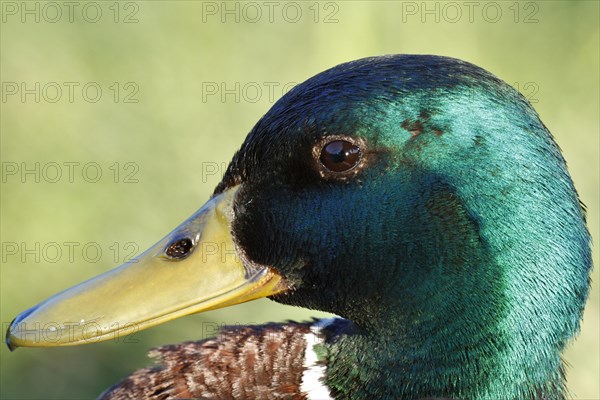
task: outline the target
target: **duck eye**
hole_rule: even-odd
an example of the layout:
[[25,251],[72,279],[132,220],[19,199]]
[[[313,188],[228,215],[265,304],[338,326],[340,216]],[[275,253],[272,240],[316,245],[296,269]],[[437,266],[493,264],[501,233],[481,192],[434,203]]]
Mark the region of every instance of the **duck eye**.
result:
[[359,163],[361,155],[361,151],[359,147],[348,141],[342,140],[336,140],[326,144],[323,148],[320,155],[320,161],[327,170],[334,172],[344,172],[349,170],[356,166]]
[[186,257],[190,252],[193,246],[193,241],[189,238],[183,238],[177,240],[169,245],[165,252],[168,257],[174,259],[181,259]]

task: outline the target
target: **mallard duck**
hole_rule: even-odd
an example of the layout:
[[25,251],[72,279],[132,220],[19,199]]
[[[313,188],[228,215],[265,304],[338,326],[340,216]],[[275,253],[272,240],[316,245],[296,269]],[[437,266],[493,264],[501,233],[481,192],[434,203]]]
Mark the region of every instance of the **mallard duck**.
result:
[[105,340],[189,314],[266,297],[281,303],[330,312],[341,317],[308,322],[225,328],[216,338],[155,349],[160,364],[134,373],[103,394],[103,398],[312,399],[563,399],[566,395],[562,350],[577,332],[588,293],[591,264],[590,237],[585,225],[585,214],[558,146],[530,104],[514,89],[482,68],[457,59],[425,55],[392,55],[347,62],[312,77],[283,96],[249,133],[208,202],[195,214],[134,261],[60,293],[17,316],[7,331],[7,346],[63,346]]

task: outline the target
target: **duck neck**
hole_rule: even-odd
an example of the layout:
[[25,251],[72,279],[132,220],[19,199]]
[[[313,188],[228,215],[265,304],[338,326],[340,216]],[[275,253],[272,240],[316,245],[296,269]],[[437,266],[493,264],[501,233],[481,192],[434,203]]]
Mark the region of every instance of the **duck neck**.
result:
[[[464,334],[454,329],[461,324],[449,322],[432,330],[429,323],[416,323],[406,329],[392,328],[402,325],[394,324],[393,318],[378,326],[358,327],[355,334],[333,338],[328,345],[327,383],[334,397],[347,399],[382,398],[406,399],[437,398],[490,400],[505,399],[531,400],[535,399],[558,400],[565,398],[563,366],[558,352],[529,352],[527,348],[535,345],[525,343],[521,338],[508,336],[482,321],[475,327],[473,321],[470,326],[477,329],[478,334]],[[519,356],[514,355],[519,348]],[[551,353],[555,357],[547,357]]]

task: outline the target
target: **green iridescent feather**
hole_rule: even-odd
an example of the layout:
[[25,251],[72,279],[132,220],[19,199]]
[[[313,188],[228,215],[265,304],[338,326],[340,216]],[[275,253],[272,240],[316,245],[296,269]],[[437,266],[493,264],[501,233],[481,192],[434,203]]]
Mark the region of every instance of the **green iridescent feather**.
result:
[[[569,339],[576,335],[589,288],[590,240],[581,206],[560,150],[530,104],[513,88],[482,69],[462,61],[442,57],[401,55],[358,60],[323,72],[290,91],[257,124],[234,159],[217,192],[238,179],[246,183],[239,196],[233,233],[252,261],[277,268],[295,287],[295,292],[274,297],[277,301],[331,312],[354,321],[357,333],[338,337],[327,345],[327,383],[339,398],[412,398],[440,396],[467,399],[562,399],[565,395],[563,369],[560,355]],[[343,179],[324,179],[315,172],[309,152],[314,143],[332,135],[351,137],[366,144],[365,164],[357,175]]]

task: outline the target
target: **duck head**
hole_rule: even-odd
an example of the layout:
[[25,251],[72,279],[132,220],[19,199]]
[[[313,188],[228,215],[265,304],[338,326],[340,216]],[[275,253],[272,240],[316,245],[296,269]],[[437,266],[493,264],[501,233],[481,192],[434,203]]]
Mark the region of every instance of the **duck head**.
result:
[[581,205],[559,149],[532,107],[518,92],[483,69],[459,60],[436,56],[398,55],[357,60],[328,70],[293,88],[258,122],[235,155],[210,201],[187,221],[135,261],[56,295],[17,317],[6,334],[9,347],[68,345],[107,339],[184,315],[266,296],[278,302],[331,312],[353,321],[355,333],[330,343],[327,379],[336,394],[385,397],[452,396],[463,398],[532,398],[564,392],[560,352],[577,331],[588,292],[591,263],[590,242]]

